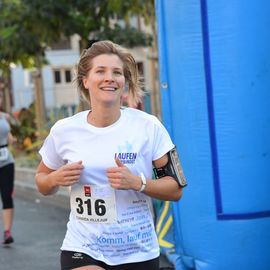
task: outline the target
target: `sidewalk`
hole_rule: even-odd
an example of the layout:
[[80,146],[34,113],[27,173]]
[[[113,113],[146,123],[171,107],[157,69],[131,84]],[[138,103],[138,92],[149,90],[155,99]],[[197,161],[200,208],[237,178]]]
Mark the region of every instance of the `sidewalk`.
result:
[[35,170],[30,168],[24,168],[16,167],[15,172],[15,193],[20,195],[20,197],[27,198],[31,197],[35,197],[36,200],[39,200],[50,205],[66,209],[69,209],[69,196],[67,188],[60,188],[56,195],[44,196],[38,192],[35,182]]
[[[37,202],[41,202],[53,206],[66,209],[69,209],[69,194],[67,188],[60,188],[58,192],[54,195],[44,196],[38,192],[35,182],[35,169],[16,167],[15,172],[15,192],[19,197],[26,198],[32,198]],[[160,269],[164,270],[175,269],[169,263],[165,256],[161,255],[160,262]]]

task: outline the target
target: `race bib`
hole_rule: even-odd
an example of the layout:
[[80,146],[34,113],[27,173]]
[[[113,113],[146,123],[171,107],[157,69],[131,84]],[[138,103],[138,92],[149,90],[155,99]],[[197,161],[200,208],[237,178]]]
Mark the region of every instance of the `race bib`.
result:
[[0,148],[0,161],[4,161],[8,159],[8,148],[6,147],[2,147],[4,148]]
[[86,222],[97,223],[116,223],[117,221],[116,205],[115,198],[115,191],[109,186],[101,186],[87,185],[77,184],[72,187],[71,194],[71,210],[73,214],[78,220]]

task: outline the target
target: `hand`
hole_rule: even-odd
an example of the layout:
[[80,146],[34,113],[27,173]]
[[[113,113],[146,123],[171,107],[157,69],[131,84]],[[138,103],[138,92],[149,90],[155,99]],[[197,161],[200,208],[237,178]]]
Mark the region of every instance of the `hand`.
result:
[[83,168],[82,161],[77,161],[79,162],[70,163],[65,165],[61,167],[57,170],[51,173],[51,176],[56,186],[70,186],[78,182],[80,177],[81,172]]
[[14,138],[10,132],[8,135],[8,143],[11,145],[15,145],[17,143],[17,139],[15,137]]
[[128,189],[139,190],[141,186],[141,181],[140,177],[136,176],[124,165],[122,163],[117,157],[115,160],[117,167],[108,168],[106,172],[110,184],[112,188],[117,189],[122,189],[126,190]]

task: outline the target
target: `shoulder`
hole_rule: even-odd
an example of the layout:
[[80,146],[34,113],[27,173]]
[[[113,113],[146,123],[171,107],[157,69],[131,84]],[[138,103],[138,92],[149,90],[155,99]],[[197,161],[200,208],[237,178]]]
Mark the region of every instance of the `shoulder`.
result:
[[131,120],[137,121],[141,121],[145,123],[146,124],[161,125],[162,125],[158,118],[155,116],[143,111],[137,109],[131,108],[127,107],[129,108],[123,108],[123,112],[125,116]]
[[72,129],[77,126],[81,125],[83,122],[84,116],[85,118],[88,112],[89,111],[85,111],[77,113],[75,115],[65,118],[58,120],[51,128],[51,132],[59,132],[63,131],[64,132],[68,129]]
[[0,116],[7,120],[9,122],[11,117],[10,116],[9,114],[4,112],[0,112]]

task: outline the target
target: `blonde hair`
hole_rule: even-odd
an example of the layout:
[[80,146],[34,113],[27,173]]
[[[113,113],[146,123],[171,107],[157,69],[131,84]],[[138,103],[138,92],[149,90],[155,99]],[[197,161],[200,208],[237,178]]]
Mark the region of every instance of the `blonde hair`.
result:
[[138,71],[138,68],[135,60],[131,53],[130,53],[124,48],[119,45],[107,40],[95,42],[90,48],[84,50],[81,55],[79,62],[76,68],[76,75],[75,79],[78,88],[83,98],[91,105],[91,102],[89,94],[89,90],[84,87],[83,80],[85,78],[92,67],[92,60],[97,56],[104,54],[112,54],[116,55],[120,58],[123,63],[124,75],[128,89],[128,100],[131,105],[136,105],[140,102],[143,95],[142,86]]

